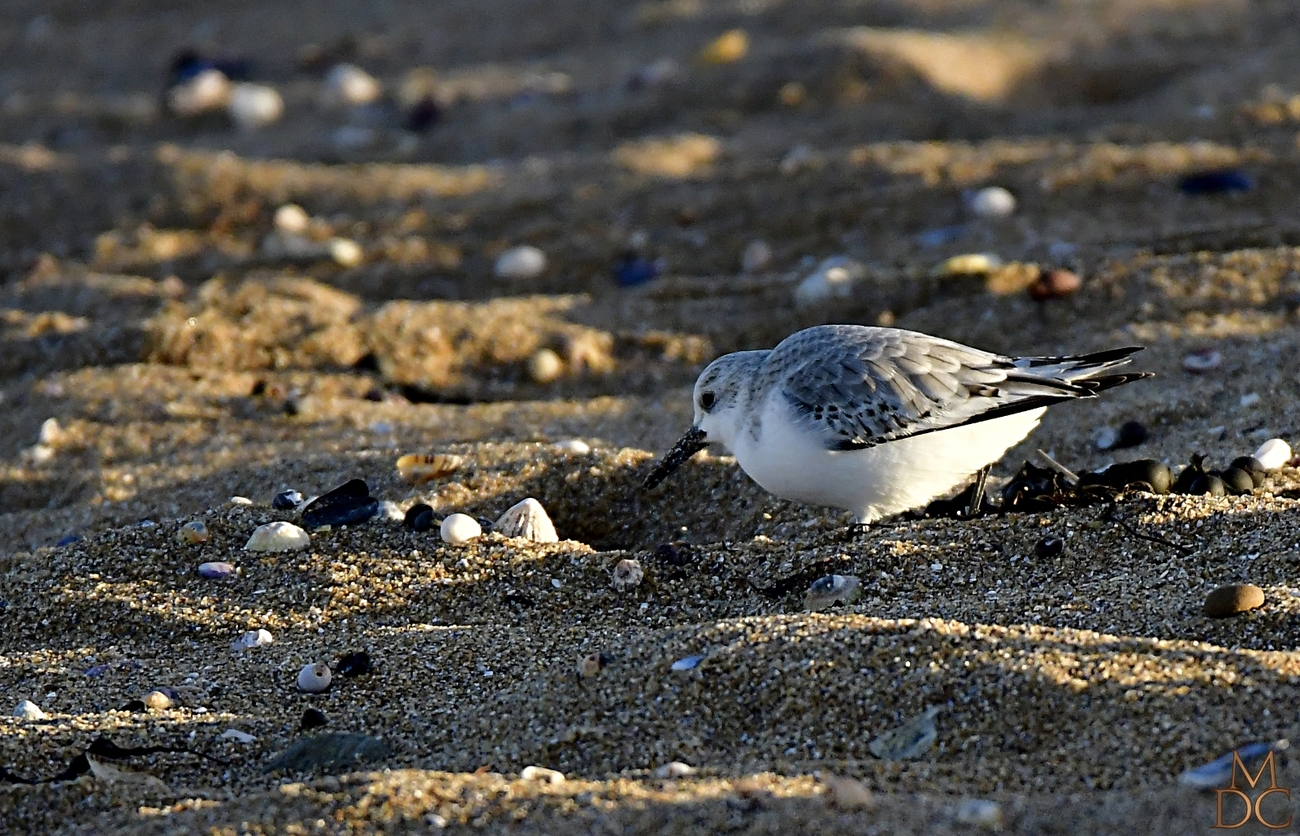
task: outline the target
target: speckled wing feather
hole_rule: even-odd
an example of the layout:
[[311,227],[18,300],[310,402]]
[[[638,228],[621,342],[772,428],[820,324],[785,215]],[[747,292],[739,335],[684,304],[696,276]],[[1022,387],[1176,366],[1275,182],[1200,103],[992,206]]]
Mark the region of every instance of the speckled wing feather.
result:
[[861,449],[915,435],[1009,415],[1073,398],[1093,396],[1096,392],[1146,374],[1099,376],[1102,371],[1127,362],[1135,347],[1072,357],[1008,358],[923,334],[896,329],[853,326],[823,326],[799,332],[775,347],[763,367],[764,389],[777,386],[791,405],[796,418],[821,437],[827,449],[848,450]]

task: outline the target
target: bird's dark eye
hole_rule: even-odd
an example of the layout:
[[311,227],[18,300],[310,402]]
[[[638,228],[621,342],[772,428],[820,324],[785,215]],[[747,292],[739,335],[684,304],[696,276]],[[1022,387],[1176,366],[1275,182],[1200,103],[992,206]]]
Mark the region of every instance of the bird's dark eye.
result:
[[700,394],[700,407],[706,411],[711,410],[715,404],[716,400],[715,393],[706,391]]

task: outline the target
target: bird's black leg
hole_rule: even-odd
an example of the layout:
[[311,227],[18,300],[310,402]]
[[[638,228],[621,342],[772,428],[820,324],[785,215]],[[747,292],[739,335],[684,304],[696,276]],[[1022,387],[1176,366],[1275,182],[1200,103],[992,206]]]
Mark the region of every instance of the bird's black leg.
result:
[[982,511],[986,482],[991,466],[987,466],[979,471],[972,487],[970,500],[966,510],[966,518],[970,519],[980,515]]

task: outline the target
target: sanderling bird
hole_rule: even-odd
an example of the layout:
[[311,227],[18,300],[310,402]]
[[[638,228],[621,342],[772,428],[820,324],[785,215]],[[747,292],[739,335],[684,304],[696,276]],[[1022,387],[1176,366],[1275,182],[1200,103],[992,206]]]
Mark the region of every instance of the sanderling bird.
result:
[[711,443],[721,444],[756,483],[777,496],[809,504],[848,510],[863,524],[925,505],[981,473],[1037,426],[1047,406],[1062,401],[1093,397],[1100,391],[1151,375],[1147,373],[1108,374],[1141,347],[1125,347],[1085,355],[1053,357],[1007,357],[918,332],[882,327],[827,325],[800,330],[771,350],[739,351],[713,360],[694,384],[694,425],[648,475],[644,486],[652,489],[696,452]]

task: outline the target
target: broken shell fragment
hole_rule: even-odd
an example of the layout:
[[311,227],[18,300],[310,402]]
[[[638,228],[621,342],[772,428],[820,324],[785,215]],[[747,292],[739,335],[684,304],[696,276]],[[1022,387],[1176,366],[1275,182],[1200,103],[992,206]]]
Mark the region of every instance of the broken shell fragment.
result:
[[48,715],[38,706],[33,702],[29,700],[22,700],[17,705],[12,713],[14,717],[33,722],[47,719]]
[[520,779],[527,781],[536,781],[554,784],[558,784],[563,783],[566,779],[563,773],[556,770],[537,766],[527,766],[520,773]]
[[278,521],[259,526],[253,533],[244,548],[250,551],[276,552],[300,550],[310,546],[310,536],[301,527],[288,522]]
[[395,465],[402,480],[415,484],[427,482],[449,475],[459,469],[464,463],[463,457],[451,454],[407,454],[398,458]]
[[329,689],[332,679],[332,674],[328,665],[320,662],[306,665],[300,672],[297,678],[297,686],[299,690],[308,693],[321,693]]
[[916,758],[929,749],[937,739],[937,730],[934,719],[943,710],[941,706],[932,706],[898,728],[885,732],[870,742],[869,749],[874,756],[883,760],[902,760]]
[[811,612],[820,611],[838,603],[851,604],[861,596],[861,581],[855,576],[829,575],[818,579],[811,584],[804,597],[804,610]]
[[245,633],[238,639],[232,643],[232,650],[238,653],[246,650],[265,645],[269,645],[274,641],[271,633],[265,629],[259,629],[255,631],[249,631]]
[[623,559],[615,566],[612,579],[613,584],[616,589],[629,589],[638,586],[644,578],[644,571],[639,561],[632,559]]
[[694,767],[681,761],[672,761],[657,768],[654,773],[655,777],[660,778],[676,778],[687,777],[695,775],[699,771]]
[[541,503],[534,498],[528,497],[507,510],[495,521],[492,529],[507,537],[517,537],[536,542],[552,543],[559,540],[554,526]]

